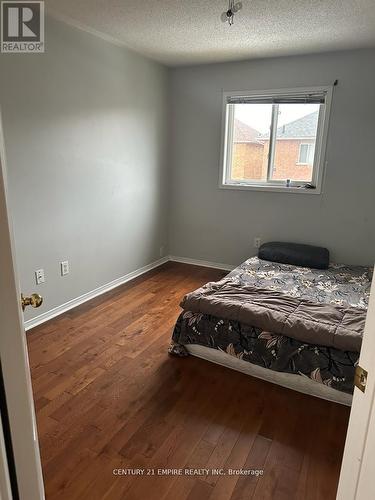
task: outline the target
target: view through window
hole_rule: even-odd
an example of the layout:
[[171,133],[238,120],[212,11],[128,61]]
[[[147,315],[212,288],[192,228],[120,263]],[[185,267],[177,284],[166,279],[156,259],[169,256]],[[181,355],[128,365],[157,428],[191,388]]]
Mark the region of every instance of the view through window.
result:
[[315,157],[321,146],[319,127],[323,125],[324,120],[320,120],[322,112],[324,116],[325,94],[321,92],[315,95],[309,94],[304,95],[240,97],[235,96],[229,97],[226,107],[227,121],[226,153],[224,183],[232,184],[302,186],[308,185],[313,188],[316,182],[316,172],[318,165]]

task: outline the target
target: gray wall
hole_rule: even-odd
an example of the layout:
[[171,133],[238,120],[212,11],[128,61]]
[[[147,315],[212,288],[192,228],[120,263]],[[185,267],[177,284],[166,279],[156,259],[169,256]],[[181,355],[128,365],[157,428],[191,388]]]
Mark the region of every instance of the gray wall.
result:
[[[136,54],[48,18],[46,25],[47,52],[43,55],[0,55],[0,99],[4,129],[12,210],[15,224],[17,256],[22,288],[25,293],[36,290],[46,298],[43,310],[25,312],[28,319],[159,259],[161,246],[168,254],[236,265],[257,250],[252,247],[255,235],[264,240],[287,240],[326,245],[335,261],[369,264],[374,262],[375,162],[373,148],[375,133],[374,107],[375,97],[375,52],[370,50],[303,57],[284,58],[191,67],[169,70]],[[311,196],[298,194],[219,190],[218,181],[221,147],[221,90],[259,89],[329,84],[337,77],[339,81],[334,97],[327,154],[328,164],[322,195]],[[45,268],[47,282],[36,287],[33,273],[38,268]],[[59,261],[70,260],[71,272],[67,277],[60,277]]]
[[[170,163],[172,175],[170,221],[170,254],[230,264],[237,264],[257,252],[253,247],[254,236],[261,236],[263,241],[275,240],[292,241],[327,246],[331,251],[332,261],[373,265],[375,258],[375,160],[374,152],[375,130],[375,51],[365,50],[319,55],[261,60],[180,68],[171,71]],[[312,195],[265,192],[224,190],[218,188],[221,147],[222,90],[254,90],[331,84],[335,79],[339,79],[339,84],[334,93],[327,153],[328,162],[322,195]]]
[[[45,305],[38,311],[27,311],[26,319],[92,290],[160,258],[159,250],[162,245],[167,253],[167,202],[166,127],[167,69],[131,52],[51,19],[46,20],[46,53],[42,55],[0,55],[0,99],[4,129],[11,203],[14,219],[17,254],[22,290],[26,293],[36,290],[45,297]],[[34,271],[39,268],[45,268],[47,284],[35,286]],[[71,272],[67,277],[60,277],[59,261],[70,260]]]

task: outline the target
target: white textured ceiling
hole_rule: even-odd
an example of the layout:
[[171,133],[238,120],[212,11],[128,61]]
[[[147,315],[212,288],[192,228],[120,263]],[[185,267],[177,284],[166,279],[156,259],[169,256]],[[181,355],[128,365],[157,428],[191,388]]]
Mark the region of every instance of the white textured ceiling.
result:
[[375,46],[375,0],[242,0],[243,8],[235,17],[234,26],[221,23],[220,16],[227,7],[227,0],[46,0],[47,9],[52,15],[124,45],[156,60],[171,66],[271,56],[298,54],[363,47]]

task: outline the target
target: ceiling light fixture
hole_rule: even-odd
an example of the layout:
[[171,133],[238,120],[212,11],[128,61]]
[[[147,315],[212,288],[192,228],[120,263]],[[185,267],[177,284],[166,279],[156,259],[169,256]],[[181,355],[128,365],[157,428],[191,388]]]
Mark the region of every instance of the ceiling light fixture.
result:
[[235,0],[229,0],[228,7],[227,11],[223,12],[221,16],[222,23],[223,22],[228,22],[229,26],[233,25],[234,21],[234,14],[239,11],[242,7],[242,2],[236,2],[235,4]]

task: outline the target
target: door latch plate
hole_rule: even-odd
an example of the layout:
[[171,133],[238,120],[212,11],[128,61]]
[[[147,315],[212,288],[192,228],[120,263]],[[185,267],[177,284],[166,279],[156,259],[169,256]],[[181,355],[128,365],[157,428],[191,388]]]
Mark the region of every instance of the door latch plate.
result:
[[366,385],[367,381],[368,372],[364,369],[361,366],[357,365],[355,372],[354,382],[355,386],[363,392],[365,392]]

